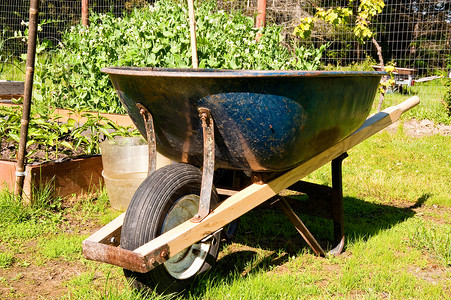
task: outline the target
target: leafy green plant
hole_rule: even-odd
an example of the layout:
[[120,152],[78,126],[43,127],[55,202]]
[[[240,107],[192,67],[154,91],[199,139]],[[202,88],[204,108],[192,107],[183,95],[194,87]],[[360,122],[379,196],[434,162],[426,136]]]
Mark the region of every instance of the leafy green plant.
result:
[[[33,160],[33,155],[40,151],[44,153],[44,159],[57,159],[62,156],[65,157],[71,157],[79,155],[92,155],[100,153],[99,148],[100,142],[106,138],[110,139],[116,136],[134,136],[139,134],[136,130],[132,130],[128,127],[120,126],[107,118],[95,113],[87,112],[82,112],[78,114],[87,121],[81,123],[70,117],[65,123],[59,122],[62,116],[54,113],[54,110],[48,109],[46,110],[41,107],[35,107],[32,111],[32,115],[29,126],[27,148],[27,157]],[[18,148],[20,132],[21,106],[9,107],[4,107],[0,106],[0,138],[11,142],[15,142],[15,147]]]
[[[349,0],[346,7],[333,7],[326,10],[320,7],[316,7],[316,12],[313,17],[302,18],[299,25],[294,29],[293,34],[305,39],[311,36],[316,23],[322,22],[331,25],[335,28],[342,30],[352,30],[353,34],[360,43],[364,44],[367,40],[371,40],[377,50],[377,54],[382,71],[384,70],[384,61],[381,47],[375,38],[375,33],[370,27],[372,20],[376,15],[381,13],[385,5],[384,0],[364,0],[356,2]],[[380,112],[384,99],[386,86],[389,86],[391,81],[383,78],[378,109]],[[355,9],[356,13],[353,12]]]
[[0,269],[2,268],[6,268],[11,267],[14,261],[14,255],[8,252],[0,252]]
[[[39,55],[35,75],[36,90],[35,97],[38,102],[51,106],[77,109],[86,108],[91,110],[118,113],[125,113],[116,95],[107,75],[100,72],[101,67],[114,66],[143,66],[154,67],[187,68],[191,66],[191,54],[187,7],[185,1],[167,0],[160,0],[152,6],[136,9],[120,18],[107,14],[92,14],[89,29],[81,25],[72,28],[63,35],[61,43],[57,49]],[[223,11],[216,11],[215,3],[211,1],[197,2],[196,14],[199,64],[201,68],[250,69],[316,69],[320,64],[320,58],[326,46],[319,49],[299,47],[290,41],[285,40],[281,34],[282,28],[277,26],[269,26],[258,29],[254,28],[253,18],[248,17],[239,12],[227,13]]]
[[0,78],[3,77],[6,65],[12,63],[14,59],[12,54],[5,51],[6,45],[6,44],[12,40],[20,38],[21,37],[13,36],[7,36],[7,29],[3,28],[0,33]]

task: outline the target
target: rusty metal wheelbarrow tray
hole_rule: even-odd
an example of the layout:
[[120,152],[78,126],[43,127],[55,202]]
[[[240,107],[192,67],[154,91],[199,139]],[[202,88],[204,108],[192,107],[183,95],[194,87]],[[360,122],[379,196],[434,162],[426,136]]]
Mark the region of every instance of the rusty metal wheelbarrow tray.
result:
[[282,171],[290,169],[332,146],[358,128],[368,116],[383,72],[293,71],[219,70],[113,67],[101,69],[108,73],[120,99],[134,123],[142,134],[146,136],[145,124],[136,104],[141,103],[153,117],[157,151],[174,161],[188,163],[198,167],[202,166],[203,158],[202,130],[197,112],[199,107],[208,109],[215,123],[215,167],[220,168],[246,170],[256,172]]
[[204,219],[200,222],[187,221],[170,230],[138,248],[133,251],[123,249],[118,246],[121,228],[125,213],[88,238],[83,243],[83,251],[85,256],[90,259],[116,265],[132,271],[146,273],[184,249],[210,235],[229,223],[277,194],[320,167],[336,158],[361,142],[398,120],[401,114],[419,103],[418,97],[413,97],[398,105],[390,107],[370,117],[356,130],[348,136],[279,176],[262,184],[253,184],[231,196],[222,202]]

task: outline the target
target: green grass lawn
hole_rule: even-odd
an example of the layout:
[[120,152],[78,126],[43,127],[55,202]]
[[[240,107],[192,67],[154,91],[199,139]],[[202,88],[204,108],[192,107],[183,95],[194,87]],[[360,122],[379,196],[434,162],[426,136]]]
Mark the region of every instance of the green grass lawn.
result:
[[[336,257],[322,258],[314,255],[281,212],[265,209],[256,209],[241,217],[239,231],[235,240],[223,245],[215,268],[199,277],[186,294],[167,298],[210,299],[414,299],[450,299],[451,293],[451,137],[439,135],[412,137],[405,134],[401,124],[409,118],[404,117],[397,130],[381,132],[351,149],[343,164],[343,176],[346,244],[344,253]],[[44,193],[33,207],[23,207],[6,190],[0,194],[0,299],[24,298],[31,289],[34,296],[40,295],[44,299],[139,299],[143,297],[127,286],[120,268],[85,260],[81,253],[81,241],[98,228],[119,214],[108,207],[108,199],[104,192],[95,197],[76,199],[71,202],[51,198]],[[328,221],[300,215],[305,224],[325,247],[332,242],[332,224]],[[327,185],[331,183],[330,166],[326,165],[311,174],[305,180]],[[52,287],[49,293],[29,277],[40,271]],[[427,100],[408,114],[415,116],[423,109],[431,109]],[[55,266],[68,270],[64,276],[51,275]],[[152,299],[165,298],[153,295]]]
[[[421,102],[419,106],[403,114],[402,119],[404,120],[413,119],[421,120],[425,119],[434,121],[436,124],[441,123],[449,125],[451,124],[451,119],[446,110],[442,102],[446,92],[445,82],[451,80],[447,78],[441,78],[426,82],[420,83],[408,88],[404,93],[392,92],[388,92],[385,97],[383,108],[397,104],[410,97],[417,96],[420,98]],[[379,97],[376,97],[375,105],[379,101]],[[373,112],[378,107],[374,106]]]

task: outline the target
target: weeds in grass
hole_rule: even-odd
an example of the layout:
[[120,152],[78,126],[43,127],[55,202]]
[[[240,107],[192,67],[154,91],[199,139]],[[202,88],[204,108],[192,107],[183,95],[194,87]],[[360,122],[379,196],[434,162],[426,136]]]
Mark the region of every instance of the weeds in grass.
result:
[[67,209],[67,213],[69,213],[81,221],[85,221],[95,219],[99,221],[101,225],[105,225],[114,219],[123,212],[117,210],[111,209],[107,192],[105,187],[101,185],[96,192],[92,191],[87,194],[91,195],[88,197],[84,197],[82,201],[75,201],[70,205],[72,206]]
[[6,252],[0,252],[0,268],[6,268],[11,267],[14,261],[14,256],[12,253]]
[[131,289],[125,282],[125,279],[120,280],[118,285],[117,279],[112,280],[110,270],[106,275],[104,284],[97,287],[98,288],[93,289],[93,283],[98,280],[97,275],[93,272],[87,272],[75,277],[67,283],[71,291],[69,294],[60,299],[75,299],[79,300],[82,299],[104,299],[131,300],[153,299],[151,300],[165,300],[174,299],[175,295],[163,296],[155,293],[149,294],[145,294],[136,290]]
[[[384,103],[384,108],[401,103],[403,101],[415,95],[419,97],[421,101],[419,105],[403,114],[401,117],[402,120],[414,119],[421,120],[430,120],[437,124],[441,123],[447,125],[451,125],[451,117],[448,113],[448,109],[443,104],[443,99],[447,91],[446,92],[445,82],[449,79],[443,78],[429,82],[417,84],[416,86],[410,87],[407,94],[403,94],[396,92],[386,95]],[[373,106],[373,112],[376,112],[376,103]]]
[[421,249],[428,252],[432,252],[432,255],[436,257],[445,267],[451,267],[451,225],[447,225],[435,224],[432,226],[421,220],[413,228],[409,228],[409,241],[411,246]]
[[61,200],[60,198],[51,197],[51,187],[36,190],[32,203],[24,203],[21,198],[17,197],[11,192],[5,189],[0,192],[0,242],[4,243],[9,246],[12,255],[20,251],[21,244],[30,239],[52,232],[57,232],[57,226],[62,220],[62,215],[60,210]]
[[13,193],[5,189],[0,192],[0,224],[8,224],[10,223],[17,224],[31,219],[31,210],[27,207],[22,204],[20,199],[16,197]]
[[61,258],[72,261],[81,258],[82,247],[81,243],[87,236],[72,235],[62,234],[64,235],[59,235],[55,238],[53,237],[40,241],[39,245],[40,249],[40,252],[44,257],[52,259],[57,258]]

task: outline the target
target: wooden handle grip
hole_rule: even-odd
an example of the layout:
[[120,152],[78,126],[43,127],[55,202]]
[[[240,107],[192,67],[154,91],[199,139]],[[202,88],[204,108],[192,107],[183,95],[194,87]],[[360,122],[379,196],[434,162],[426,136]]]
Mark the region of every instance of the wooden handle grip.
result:
[[396,107],[402,111],[402,113],[407,112],[405,111],[409,110],[420,103],[419,97],[415,96],[414,96],[410,98],[397,105]]

